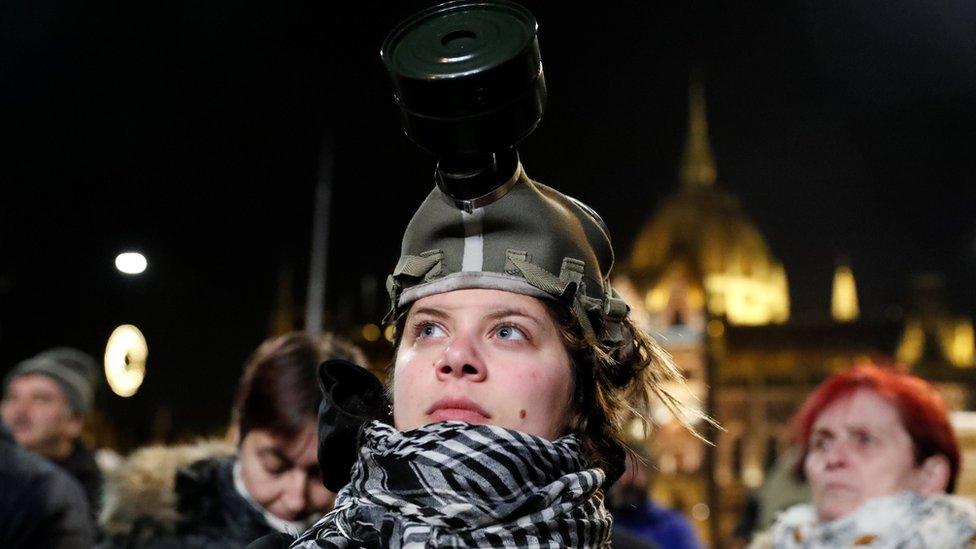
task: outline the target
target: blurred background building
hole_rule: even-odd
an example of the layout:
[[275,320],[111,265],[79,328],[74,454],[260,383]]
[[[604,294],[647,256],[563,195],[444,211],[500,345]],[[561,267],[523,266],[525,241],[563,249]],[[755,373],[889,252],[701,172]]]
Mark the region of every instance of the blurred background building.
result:
[[[730,539],[750,492],[760,489],[780,458],[791,449],[789,420],[810,391],[822,380],[859,362],[897,363],[937,385],[952,411],[976,410],[976,376],[972,319],[949,313],[941,275],[932,272],[914,277],[897,308],[906,312],[879,318],[861,318],[855,276],[845,257],[837,259],[832,287],[822,295],[821,318],[791,319],[787,271],[772,253],[757,225],[745,214],[736,196],[722,187],[710,143],[704,91],[699,74],[694,73],[689,92],[689,122],[676,190],[659,205],[644,225],[614,283],[634,311],[643,327],[658,337],[688,378],[688,388],[674,387],[691,411],[688,418],[716,444],[711,448],[687,432],[663,405],[650,412],[660,427],[645,441],[660,471],[652,491],[656,499],[686,512],[698,522],[704,540]],[[976,451],[971,430],[958,415],[968,455]],[[722,431],[711,429],[699,418],[706,413],[722,424]],[[971,475],[959,491],[976,497]]]
[[[976,154],[976,3],[966,1],[819,3],[780,1],[732,5],[714,0],[662,3],[622,1],[569,9],[561,2],[524,1],[536,16],[550,102],[540,127],[519,149],[528,174],[590,204],[607,221],[617,250],[616,283],[647,328],[660,336],[690,379],[688,403],[723,423],[712,451],[656,410],[660,424],[648,442],[660,468],[654,496],[693,515],[706,538],[732,529],[749,493],[764,484],[787,447],[785,422],[809,389],[826,376],[863,358],[890,357],[940,385],[954,409],[973,410],[973,326],[976,309]],[[234,386],[247,355],[267,335],[306,326],[317,187],[324,180],[332,182],[322,324],[365,346],[377,370],[390,363],[384,282],[398,253],[401,231],[431,186],[433,160],[403,136],[378,49],[395,22],[434,1],[268,4],[226,0],[207,3],[12,2],[3,7],[0,92],[5,148],[0,174],[0,377],[21,360],[51,346],[70,345],[104,358],[109,337],[123,324],[137,327],[146,349],[130,329],[112,356],[110,369],[131,397],[100,388],[90,425],[93,442],[124,453],[151,442],[176,442],[225,433]],[[112,261],[123,251],[140,251],[149,262],[140,275],[117,270]],[[973,416],[957,415],[970,464],[976,464]],[[973,467],[967,468],[962,490],[974,493]]]

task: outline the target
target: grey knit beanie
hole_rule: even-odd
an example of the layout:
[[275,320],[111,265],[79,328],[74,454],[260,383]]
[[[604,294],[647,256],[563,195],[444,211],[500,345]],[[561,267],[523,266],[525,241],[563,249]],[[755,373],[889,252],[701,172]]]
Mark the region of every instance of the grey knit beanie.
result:
[[75,348],[61,347],[47,350],[17,364],[6,377],[4,383],[4,388],[16,377],[31,374],[47,375],[61,386],[73,411],[80,414],[86,412],[90,407],[94,398],[95,387],[98,380],[98,365],[91,356]]

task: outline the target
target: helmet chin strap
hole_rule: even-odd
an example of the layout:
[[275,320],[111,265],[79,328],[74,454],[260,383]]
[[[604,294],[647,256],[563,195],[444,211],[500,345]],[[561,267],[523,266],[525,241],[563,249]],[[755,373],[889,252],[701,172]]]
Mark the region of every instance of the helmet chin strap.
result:
[[451,205],[468,213],[492,203],[504,196],[517,182],[520,169],[519,155],[513,147],[498,152],[467,156],[457,155],[443,156],[438,162],[434,178],[438,187],[449,200]]

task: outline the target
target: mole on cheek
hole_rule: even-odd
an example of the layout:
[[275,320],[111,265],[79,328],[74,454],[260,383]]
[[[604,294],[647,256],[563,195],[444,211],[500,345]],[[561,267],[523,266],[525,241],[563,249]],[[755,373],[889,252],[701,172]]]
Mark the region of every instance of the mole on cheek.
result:
[[523,408],[519,413],[519,417],[522,419],[525,419],[526,417],[526,412]]

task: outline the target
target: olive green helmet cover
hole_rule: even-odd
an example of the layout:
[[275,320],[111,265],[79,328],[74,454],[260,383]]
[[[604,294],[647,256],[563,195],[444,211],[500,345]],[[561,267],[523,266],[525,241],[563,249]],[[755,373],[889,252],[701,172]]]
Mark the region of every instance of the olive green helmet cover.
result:
[[401,257],[387,283],[393,307],[390,313],[398,319],[412,302],[427,296],[459,289],[497,289],[561,302],[570,307],[585,332],[603,343],[618,343],[626,337],[621,323],[630,309],[611,287],[608,278],[614,257],[607,228],[595,212],[584,204],[549,187],[529,179],[520,166],[513,177],[517,180],[502,198],[469,213],[461,210],[438,188],[434,188],[409,222],[402,242]]

